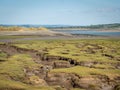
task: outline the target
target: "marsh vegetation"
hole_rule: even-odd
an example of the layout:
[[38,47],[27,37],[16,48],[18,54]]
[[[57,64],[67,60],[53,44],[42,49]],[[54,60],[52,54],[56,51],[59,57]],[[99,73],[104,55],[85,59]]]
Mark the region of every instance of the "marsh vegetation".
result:
[[0,89],[3,90],[40,90],[67,90],[65,89],[76,90],[119,90],[120,76],[120,44],[120,40],[115,39],[111,40],[106,39],[102,39],[94,40],[96,39],[92,40],[47,40],[21,41],[7,44],[3,43],[0,44]]

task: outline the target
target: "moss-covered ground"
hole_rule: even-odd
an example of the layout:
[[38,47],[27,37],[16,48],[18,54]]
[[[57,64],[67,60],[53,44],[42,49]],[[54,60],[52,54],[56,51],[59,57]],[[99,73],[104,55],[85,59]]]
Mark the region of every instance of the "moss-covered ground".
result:
[[[83,76],[100,75],[106,75],[110,77],[113,77],[120,76],[120,72],[119,68],[116,68],[117,66],[120,62],[120,40],[115,39],[111,40],[107,39],[102,40],[102,39],[97,40],[93,39],[95,40],[46,40],[22,41],[13,43],[12,45],[15,46],[22,48],[33,49],[38,51],[41,52],[47,53],[48,55],[61,56],[65,57],[70,58],[78,62],[88,62],[86,63],[94,62],[99,62],[91,67],[81,66],[76,66],[68,68],[56,69],[51,70],[51,72],[56,72],[54,73],[60,72],[71,73],[75,73],[79,75],[85,77]],[[25,75],[24,72],[24,68],[29,67],[34,68],[39,66],[40,64],[39,65],[33,61],[33,58],[28,54],[22,53],[24,54],[19,54],[13,55],[11,56],[7,55],[7,53],[0,51],[0,90],[56,90],[52,87],[35,87],[31,85],[27,84],[24,83],[24,79]],[[81,90],[76,88],[72,90]]]
[[78,61],[83,61],[87,62],[94,61],[108,63],[118,63],[116,62],[120,60],[118,60],[120,55],[120,40],[116,40],[112,39],[114,40],[49,40],[33,41],[21,42],[17,44],[14,44],[14,45],[22,48],[33,49],[40,51],[42,51],[49,54],[50,55],[64,56],[65,57],[71,58]]

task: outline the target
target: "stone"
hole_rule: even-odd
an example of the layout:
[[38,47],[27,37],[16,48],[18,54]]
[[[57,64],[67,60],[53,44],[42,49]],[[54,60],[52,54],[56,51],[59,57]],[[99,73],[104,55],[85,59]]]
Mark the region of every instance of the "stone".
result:
[[45,80],[43,79],[41,79],[37,76],[32,76],[30,77],[29,78],[30,82],[32,85],[39,86],[47,86],[47,84]]

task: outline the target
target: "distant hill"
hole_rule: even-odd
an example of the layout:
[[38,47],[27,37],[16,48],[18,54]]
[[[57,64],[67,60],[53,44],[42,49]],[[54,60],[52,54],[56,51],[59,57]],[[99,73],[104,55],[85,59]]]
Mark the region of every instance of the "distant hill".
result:
[[49,30],[47,28],[43,27],[29,27],[17,26],[10,26],[2,25],[4,26],[0,26],[0,31],[19,31],[32,30]]
[[85,26],[81,26],[84,28],[88,28],[99,29],[103,28],[106,29],[111,28],[112,29],[116,28],[120,28],[120,23],[116,23],[114,24],[105,24],[95,25]]
[[0,27],[0,31],[2,27],[3,29],[3,27],[7,29],[14,30],[20,29],[29,30],[27,29],[32,30],[37,30],[35,29],[39,30],[42,30],[42,26],[43,27],[45,27],[43,30],[52,29],[58,29],[56,28],[61,29],[72,28],[70,29],[74,28],[72,29],[76,28],[77,30],[77,28],[82,29],[115,29],[120,28],[120,23],[115,23],[111,24],[104,24],[94,25],[82,26],[68,25],[28,25],[30,24],[22,25],[2,25],[1,23]]
[[68,27],[72,25],[33,25],[29,24],[21,25],[8,25],[0,24],[0,26],[9,27],[14,26],[12,27],[17,27],[15,26],[20,27],[24,27],[29,28],[34,27],[35,28],[44,27],[48,28],[57,27]]
[[47,27],[51,29],[60,28],[62,29],[67,28],[79,28],[83,29],[81,28],[88,29],[111,29],[120,28],[120,23],[117,23],[113,24],[103,24],[95,25],[81,26],[59,26],[49,27]]

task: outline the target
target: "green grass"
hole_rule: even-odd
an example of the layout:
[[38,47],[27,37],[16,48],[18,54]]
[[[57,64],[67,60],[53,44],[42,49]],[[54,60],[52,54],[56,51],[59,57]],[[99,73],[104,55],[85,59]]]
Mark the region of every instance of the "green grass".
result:
[[86,89],[75,88],[73,89],[70,90],[84,90]]
[[[25,74],[24,73],[24,68],[28,67],[31,68],[36,68],[36,67],[41,65],[39,63],[39,65],[34,62],[30,55],[24,54],[18,54],[14,55],[8,58],[9,59],[4,62],[0,63],[0,90],[12,90],[10,89],[19,90],[40,90],[38,89],[45,90],[55,90],[53,89],[49,87],[50,88],[44,87],[40,87],[38,88],[24,84],[20,81],[24,81]],[[12,79],[14,80],[11,80]]]
[[114,69],[115,67],[109,64],[97,64],[93,66],[95,67],[94,68],[107,69]]
[[0,52],[0,62],[6,61],[7,59],[7,54],[1,51]]
[[7,56],[7,54],[1,51],[0,52],[0,58],[3,57],[1,58],[6,58]]
[[60,72],[71,73],[75,73],[81,76],[85,76],[96,75],[106,75],[112,77],[119,76],[120,74],[120,70],[116,69],[98,69],[92,68],[81,66],[74,66],[76,67],[66,68],[58,69],[54,69],[50,72]]
[[56,90],[52,87],[48,87],[50,86],[43,87],[37,86],[38,87],[34,86],[25,84],[17,81],[9,80],[3,80],[1,77],[0,80],[0,90]]
[[[120,63],[120,61],[116,60],[118,59],[115,59],[120,57],[120,40],[116,39],[101,39],[97,40],[93,39],[95,40],[43,40],[31,41],[23,42],[25,41],[19,42],[18,43],[13,45],[23,48],[39,50],[48,53],[50,55],[54,55],[61,56],[74,59],[75,60],[79,62],[97,62],[102,63],[104,64],[100,64],[94,65],[95,68],[83,67],[79,66],[66,69],[58,69],[52,71],[60,72],[64,71],[68,73],[70,73],[74,72],[79,74],[80,75],[90,75],[95,73],[96,74],[102,74],[102,73],[106,75],[115,75],[120,74],[118,69],[114,69],[114,66],[112,65]],[[106,54],[111,55],[115,58],[111,58],[106,56],[103,56],[103,54]],[[96,67],[98,69],[95,69]],[[83,72],[80,71],[84,70],[83,71]],[[75,72],[76,71],[78,72]]]
[[30,56],[26,54],[17,54],[13,56],[12,56],[5,62],[1,63],[0,68],[0,74],[6,74],[11,77],[15,79],[20,79],[24,77],[24,73],[23,70],[24,68],[29,66],[30,67],[36,66],[36,65]]
[[120,53],[120,40],[38,40],[40,41],[36,41],[18,42],[18,44],[14,44],[14,45],[22,48],[33,49],[40,51],[46,52],[50,55],[65,56],[63,57],[73,58],[74,60],[81,61],[93,61],[111,63],[115,63],[116,61],[117,60],[112,60],[108,57],[104,56],[102,56],[103,53],[111,55],[115,57],[119,57]]

